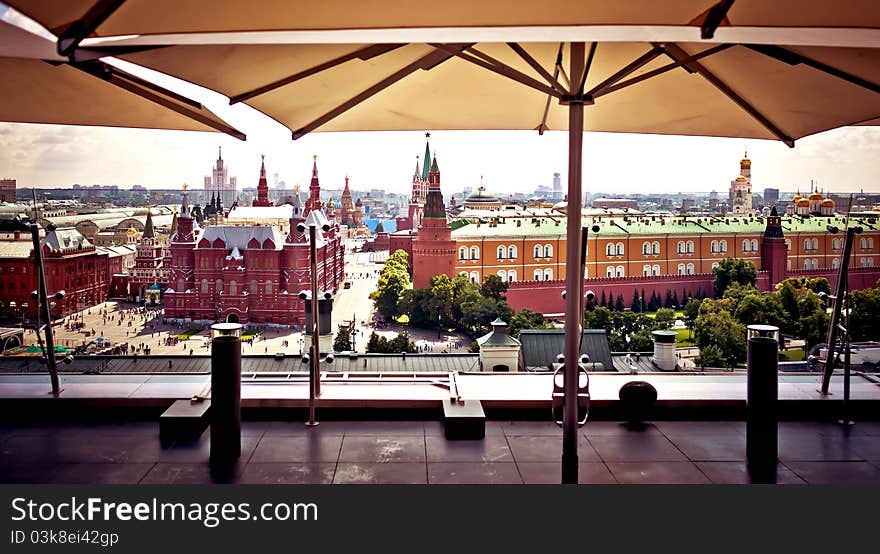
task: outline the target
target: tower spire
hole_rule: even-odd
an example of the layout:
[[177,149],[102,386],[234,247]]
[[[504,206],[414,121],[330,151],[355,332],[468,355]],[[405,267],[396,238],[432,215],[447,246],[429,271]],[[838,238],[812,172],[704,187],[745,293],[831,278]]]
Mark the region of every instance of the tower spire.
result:
[[430,132],[425,132],[426,142],[425,151],[422,170],[422,179],[427,181],[429,176],[431,165],[431,160],[430,145],[429,141],[430,137]]

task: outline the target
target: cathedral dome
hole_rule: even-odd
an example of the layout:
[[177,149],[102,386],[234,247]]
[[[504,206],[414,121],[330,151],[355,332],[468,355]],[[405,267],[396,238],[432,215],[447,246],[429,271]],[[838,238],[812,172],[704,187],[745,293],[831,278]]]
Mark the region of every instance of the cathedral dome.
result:
[[745,183],[743,182],[748,182],[748,180],[745,176],[741,175],[740,175],[736,178],[736,182],[740,182]]
[[801,199],[796,202],[798,203],[796,203],[798,207],[809,207],[810,203],[808,199],[802,198]]
[[362,207],[363,205],[362,199],[358,198],[355,203],[355,206],[358,207]]
[[821,206],[824,207],[832,207],[832,209],[835,205],[834,201],[830,199],[826,199],[821,202]]
[[814,192],[814,193],[810,195],[809,200],[822,200],[823,198],[821,194],[817,192]]
[[797,194],[793,196],[792,201],[793,204],[797,204],[803,197],[798,192]]
[[466,200],[470,203],[499,203],[500,201],[497,197],[486,191],[485,187],[480,187],[474,192],[469,195]]

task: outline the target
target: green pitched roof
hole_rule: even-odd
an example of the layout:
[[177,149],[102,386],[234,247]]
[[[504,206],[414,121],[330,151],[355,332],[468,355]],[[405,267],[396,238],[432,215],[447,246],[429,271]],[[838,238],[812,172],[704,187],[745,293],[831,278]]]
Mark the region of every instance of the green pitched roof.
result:
[[426,141],[425,151],[422,172],[422,179],[426,180],[428,179],[431,166],[431,155],[429,145],[430,144]]

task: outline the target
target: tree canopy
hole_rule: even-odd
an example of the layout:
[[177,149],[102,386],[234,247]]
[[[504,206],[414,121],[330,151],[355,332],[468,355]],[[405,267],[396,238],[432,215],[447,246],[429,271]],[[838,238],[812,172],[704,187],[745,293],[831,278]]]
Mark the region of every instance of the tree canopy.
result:
[[755,285],[757,276],[756,268],[752,262],[748,260],[737,258],[723,258],[713,270],[715,277],[713,284],[716,297],[721,297],[729,286],[733,283],[738,283],[742,285]]

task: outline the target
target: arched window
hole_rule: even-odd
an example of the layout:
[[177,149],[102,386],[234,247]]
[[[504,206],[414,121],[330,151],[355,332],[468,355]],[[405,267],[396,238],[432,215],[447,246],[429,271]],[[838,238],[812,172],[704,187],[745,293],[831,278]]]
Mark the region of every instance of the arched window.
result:
[[533,278],[535,281],[539,281],[543,278],[542,277],[543,274],[541,269],[536,269],[534,271]]
[[468,251],[467,247],[463,246],[462,245],[459,249],[459,259],[462,260],[466,260]]
[[752,239],[751,242],[751,249],[753,252],[757,252],[758,250],[758,243],[757,239]]
[[813,259],[811,263],[811,268],[814,269],[818,269],[818,259]]
[[252,279],[250,283],[250,294],[254,294],[254,295],[258,294],[258,282],[256,279]]
[[866,266],[868,267],[872,267],[874,266],[874,262],[873,257],[868,257],[866,262]]
[[549,244],[544,246],[544,257],[547,258],[552,258],[553,254],[553,250],[552,245],[549,245]]
[[184,292],[184,280],[180,277],[177,281],[177,292]]
[[470,282],[473,283],[478,283],[479,281],[479,273],[475,271],[470,273]]
[[500,278],[502,282],[506,282],[507,278],[507,272],[504,270],[499,270],[497,273],[498,277]]
[[677,253],[681,254],[686,252],[685,251],[685,244],[682,240],[677,243]]
[[750,251],[750,242],[748,239],[744,239],[742,245],[742,249],[745,253],[746,252]]
[[625,273],[624,266],[620,265],[616,267],[616,277],[624,277]]
[[688,265],[687,263],[687,274],[689,275],[693,275],[695,272],[695,268],[693,263],[689,263]]
[[615,273],[615,269],[614,266],[608,266],[606,269],[606,277],[614,277]]
[[606,246],[606,255],[610,257],[614,255],[614,244],[609,242]]
[[812,249],[814,250],[818,250],[818,240],[817,238],[813,238],[812,241]]
[[508,273],[508,282],[515,282],[517,278],[517,274],[515,270],[509,270]]
[[840,265],[840,261],[839,258],[833,258],[832,261],[832,269],[838,269]]
[[810,267],[810,261],[809,259],[805,259],[804,262],[804,269],[809,269]]
[[804,249],[807,250],[811,250],[811,240],[809,239],[805,239],[804,242]]
[[679,275],[684,275],[686,270],[685,265],[683,264],[678,264],[677,269],[678,276]]
[[221,279],[217,279],[215,283],[215,293],[220,295],[223,291],[223,282]]
[[833,238],[832,241],[832,249],[835,250],[840,250],[841,246],[841,240],[837,238]]
[[238,293],[237,287],[237,283],[235,280],[231,281],[230,280],[229,293],[231,295],[237,295]]
[[719,244],[720,250],[722,253],[726,253],[727,251],[727,241],[725,240],[721,240]]
[[718,247],[718,243],[716,240],[712,240],[714,241],[711,241],[711,248],[710,248],[712,253],[716,253],[719,251]]
[[201,293],[206,294],[208,293],[208,280],[206,279],[202,279],[201,282]]
[[534,248],[534,258],[538,259],[542,257],[542,249],[540,245],[535,245]]
[[272,281],[267,279],[265,282],[264,291],[265,295],[271,295],[273,292],[273,285]]
[[470,258],[473,260],[477,260],[480,258],[479,253],[479,248],[475,246],[471,246],[470,251]]
[[649,242],[643,242],[642,247],[642,251],[643,255],[649,255],[651,252],[651,247]]
[[655,276],[659,276],[660,274],[660,265],[656,264],[652,266],[652,274]]
[[652,253],[656,255],[660,255],[660,244],[658,241],[654,241],[653,243],[652,241]]
[[873,238],[869,237],[868,239],[867,237],[868,247],[869,249],[873,249],[874,247],[874,243]]
[[715,263],[712,263],[711,267],[713,270],[719,266],[720,264],[717,262],[713,262]]
[[790,271],[792,270],[792,263],[791,259],[787,259],[787,270]]
[[686,245],[687,247],[687,253],[694,253],[694,242],[692,241],[687,241]]
[[616,245],[616,255],[621,256],[625,255],[624,254],[624,243],[620,242],[619,241]]
[[649,265],[643,265],[643,276],[649,276],[651,273],[651,266]]
[[505,257],[506,252],[506,248],[503,246],[498,246],[497,251],[497,258],[502,261]]
[[551,268],[546,268],[544,271],[544,281],[548,281],[553,279],[553,272]]
[[859,245],[861,249],[866,249],[867,247],[867,245],[866,238],[860,238],[860,245]]
[[515,245],[510,245],[512,246],[508,246],[508,258],[512,259],[516,259],[517,257],[517,249]]

